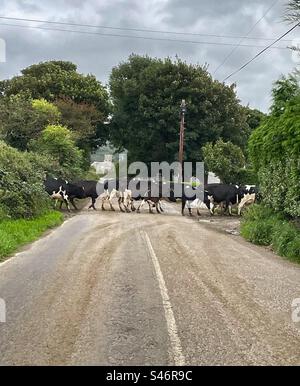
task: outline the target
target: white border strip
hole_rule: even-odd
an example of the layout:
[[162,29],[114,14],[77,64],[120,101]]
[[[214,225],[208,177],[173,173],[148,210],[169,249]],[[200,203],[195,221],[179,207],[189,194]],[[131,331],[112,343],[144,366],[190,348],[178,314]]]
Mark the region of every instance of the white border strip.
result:
[[161,294],[167,325],[168,332],[171,344],[172,351],[174,359],[175,366],[185,366],[185,358],[182,351],[181,341],[180,340],[177,327],[168,292],[158,259],[155,253],[150,240],[146,232],[142,231],[142,236],[144,236],[155,270]]

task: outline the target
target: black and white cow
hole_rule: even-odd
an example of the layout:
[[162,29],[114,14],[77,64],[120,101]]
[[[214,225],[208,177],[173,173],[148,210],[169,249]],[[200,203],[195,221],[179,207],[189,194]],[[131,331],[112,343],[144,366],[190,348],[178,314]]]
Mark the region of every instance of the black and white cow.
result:
[[[163,189],[164,183],[160,182],[159,183],[151,181],[147,181],[145,185],[147,186],[147,187],[146,191],[139,194],[139,199],[143,199],[137,210],[137,213],[140,213],[140,209],[142,208],[145,203],[147,203],[149,208],[149,213],[153,214],[152,208],[155,207],[157,213],[163,213],[164,211],[162,207],[162,202],[160,202],[164,199],[168,199],[169,193],[165,194],[164,195]],[[133,197],[137,198],[137,195],[133,194]]]
[[98,184],[98,182],[93,180],[81,180],[74,183],[80,188],[84,190],[84,198],[91,198],[92,202],[90,206],[89,205],[89,209],[93,209],[96,210],[95,204],[98,197],[101,193],[101,191],[99,191]]
[[128,189],[128,180],[121,180],[117,179],[115,180],[107,180],[102,184],[98,184],[98,192],[101,199],[102,205],[102,210],[105,210],[104,204],[107,200],[109,202],[111,210],[115,211],[113,204],[113,199],[117,199],[119,208],[121,212],[126,212],[135,211],[135,208],[133,204],[132,193],[130,189]]
[[216,203],[220,205],[225,204],[225,212],[228,208],[229,215],[233,214],[232,213],[232,205],[238,205],[238,214],[240,215],[243,207],[252,203],[254,203],[257,197],[257,188],[253,185],[239,186],[235,185],[221,184],[209,184],[205,186],[205,192],[210,202],[210,211],[213,216]]
[[260,198],[259,196],[259,192],[258,188],[254,185],[244,185],[246,186],[239,188],[242,190],[243,194],[243,195],[240,202],[239,201],[238,210],[238,215],[241,215],[242,211],[242,209],[246,206],[250,205],[256,202]]
[[46,191],[50,196],[50,197],[56,201],[55,206],[56,206],[59,200],[61,202],[60,209],[65,202],[66,207],[70,212],[70,202],[73,206],[77,211],[77,208],[74,199],[77,198],[81,199],[84,198],[85,193],[83,188],[74,184],[70,183],[67,181],[62,179],[54,178],[48,176],[44,182],[44,186]]

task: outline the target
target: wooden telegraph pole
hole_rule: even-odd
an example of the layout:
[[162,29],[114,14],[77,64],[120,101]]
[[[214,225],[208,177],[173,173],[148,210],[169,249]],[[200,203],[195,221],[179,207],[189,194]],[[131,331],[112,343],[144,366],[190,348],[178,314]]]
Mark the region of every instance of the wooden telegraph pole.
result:
[[179,151],[179,162],[181,166],[181,179],[182,181],[183,174],[184,146],[184,138],[185,124],[186,104],[185,100],[182,100],[180,107],[180,132]]

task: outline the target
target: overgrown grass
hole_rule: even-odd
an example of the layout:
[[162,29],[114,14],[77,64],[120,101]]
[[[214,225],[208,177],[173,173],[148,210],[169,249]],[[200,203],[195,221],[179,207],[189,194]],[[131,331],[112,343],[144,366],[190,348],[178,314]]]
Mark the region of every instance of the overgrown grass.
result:
[[241,233],[243,237],[252,242],[259,245],[271,246],[275,253],[287,258],[292,261],[300,263],[300,229],[286,219],[283,215],[275,213],[272,209],[259,205],[254,205],[245,212],[241,227]]
[[48,229],[55,227],[59,225],[63,222],[63,216],[60,212],[54,211],[50,211],[36,218],[28,220],[23,219],[13,220],[0,220],[0,261],[14,252],[20,247],[37,239]]

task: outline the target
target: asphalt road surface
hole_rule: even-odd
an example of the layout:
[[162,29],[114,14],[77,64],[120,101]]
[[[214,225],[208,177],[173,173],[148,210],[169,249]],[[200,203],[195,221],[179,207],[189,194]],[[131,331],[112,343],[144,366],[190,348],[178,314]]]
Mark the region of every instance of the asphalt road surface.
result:
[[292,321],[292,300],[300,297],[300,267],[285,261],[265,249],[251,245],[238,236],[231,235],[194,220],[180,216],[176,207],[168,204],[168,213],[160,215],[147,213],[91,212],[83,211],[21,253],[0,265],[0,298],[5,299],[7,312],[6,323],[0,323],[0,364],[17,365],[185,365],[277,365],[300,364],[300,324]]

